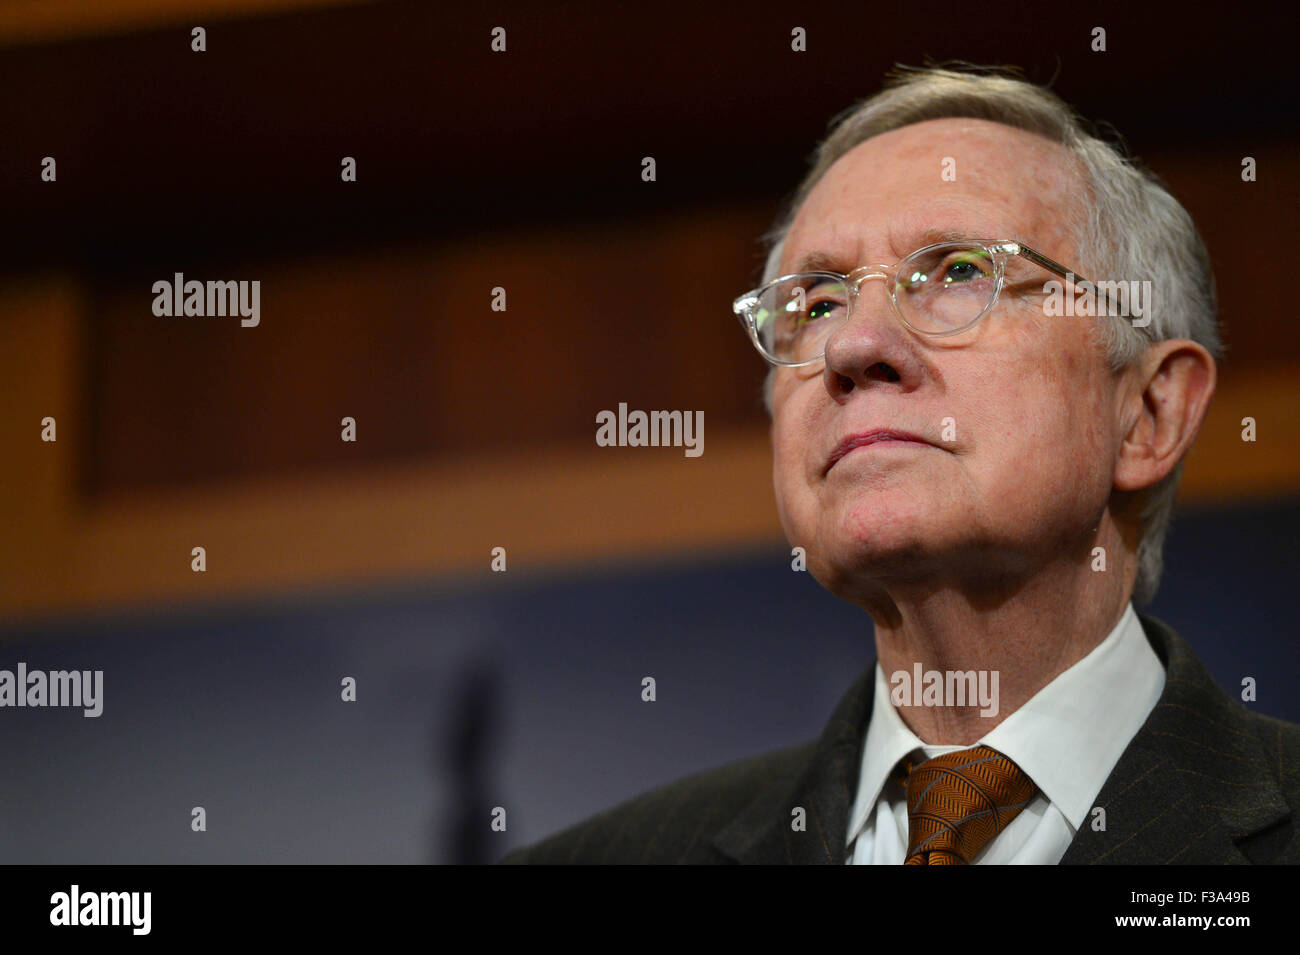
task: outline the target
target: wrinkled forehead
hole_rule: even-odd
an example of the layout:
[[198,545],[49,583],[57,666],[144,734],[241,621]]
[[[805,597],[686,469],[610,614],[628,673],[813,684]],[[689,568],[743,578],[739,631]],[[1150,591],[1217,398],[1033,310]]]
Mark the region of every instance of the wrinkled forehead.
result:
[[909,125],[866,140],[845,153],[821,177],[801,206],[782,248],[781,272],[799,271],[814,253],[818,261],[838,261],[846,272],[860,264],[888,264],[920,246],[958,236],[998,239],[1015,238],[1069,262],[1075,256],[1075,236],[1080,217],[1090,201],[1082,164],[1067,149],[1038,134],[982,119],[940,119]]

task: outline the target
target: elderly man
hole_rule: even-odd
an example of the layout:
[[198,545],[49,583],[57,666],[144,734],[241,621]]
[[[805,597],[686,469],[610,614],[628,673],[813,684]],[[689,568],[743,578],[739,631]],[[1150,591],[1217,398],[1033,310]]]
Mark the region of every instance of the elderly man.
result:
[[1055,94],[1010,75],[909,69],[840,119],[773,234],[763,285],[735,301],[746,332],[773,370],[768,380],[776,498],[783,529],[823,587],[863,608],[874,620],[877,661],[840,703],[820,740],[689,777],[629,801],[505,859],[509,862],[976,864],[1297,862],[1300,854],[1292,813],[1300,797],[1300,727],[1249,712],[1222,691],[1170,627],[1133,609],[1158,588],[1163,540],[1184,455],[1194,441],[1215,387],[1218,340],[1211,261],[1188,214],[1157,182],[1096,137]]

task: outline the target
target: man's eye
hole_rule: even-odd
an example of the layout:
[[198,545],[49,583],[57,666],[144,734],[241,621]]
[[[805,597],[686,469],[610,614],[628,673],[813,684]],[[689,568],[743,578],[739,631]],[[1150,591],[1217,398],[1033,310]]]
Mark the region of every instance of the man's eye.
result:
[[807,311],[807,321],[811,322],[826,316],[836,307],[835,303],[828,301],[820,301],[812,304]]
[[962,257],[950,262],[945,269],[943,275],[945,285],[962,284],[985,276],[987,264],[985,259],[969,258]]
[[779,318],[782,329],[778,334],[791,334],[818,325],[825,327],[824,319],[834,322],[836,313],[843,309],[847,301],[847,291],[843,280],[829,276],[799,276],[789,284],[772,289],[772,294],[777,303],[773,311]]
[[795,329],[810,325],[831,314],[840,304],[836,301],[829,298],[810,302],[806,307],[803,314],[796,316],[794,324]]

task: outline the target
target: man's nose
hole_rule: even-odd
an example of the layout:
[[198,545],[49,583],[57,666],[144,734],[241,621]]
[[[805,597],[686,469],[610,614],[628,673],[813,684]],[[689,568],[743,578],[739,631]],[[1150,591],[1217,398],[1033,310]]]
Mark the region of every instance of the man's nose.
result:
[[888,291],[888,275],[882,266],[858,277],[857,294],[852,297],[845,318],[827,339],[823,374],[825,386],[832,398],[841,398],[871,381],[900,382],[911,361]]

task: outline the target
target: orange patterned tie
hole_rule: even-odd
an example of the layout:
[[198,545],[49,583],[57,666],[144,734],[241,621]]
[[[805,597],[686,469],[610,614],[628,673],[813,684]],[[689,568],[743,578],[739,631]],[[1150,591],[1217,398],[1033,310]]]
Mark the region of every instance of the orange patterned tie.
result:
[[936,757],[914,766],[909,758],[901,764],[908,797],[909,831],[908,865],[957,865],[969,863],[984,845],[1005,828],[1031,801],[1039,787],[1010,759],[990,747],[981,745]]

